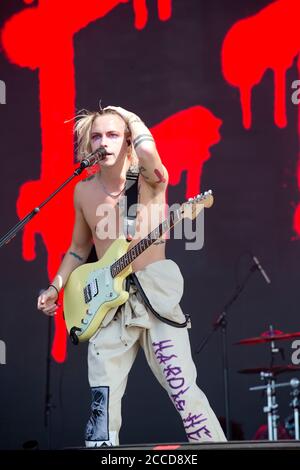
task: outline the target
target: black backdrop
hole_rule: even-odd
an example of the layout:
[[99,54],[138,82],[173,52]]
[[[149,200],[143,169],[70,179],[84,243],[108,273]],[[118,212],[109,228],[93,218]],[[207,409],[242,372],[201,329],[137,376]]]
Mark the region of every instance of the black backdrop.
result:
[[[184,241],[171,240],[168,245],[168,256],[176,260],[182,269],[186,284],[182,307],[192,315],[191,343],[194,352],[234,289],[237,281],[245,276],[251,264],[246,256],[239,260],[241,253],[250,249],[258,256],[273,281],[269,287],[257,272],[230,311],[228,337],[230,373],[231,417],[242,426],[245,438],[250,438],[265,419],[262,410],[264,399],[259,393],[249,392],[248,387],[259,383],[259,375],[239,375],[238,369],[269,364],[269,345],[241,346],[232,345],[240,339],[258,335],[271,324],[284,331],[299,331],[299,244],[293,230],[293,218],[298,196],[296,172],[298,155],[297,108],[289,98],[290,83],[298,77],[295,62],[287,71],[287,105],[288,125],[281,130],[273,123],[274,89],[272,73],[268,70],[252,94],[253,124],[249,131],[243,128],[238,91],[225,81],[221,68],[221,48],[225,35],[236,21],[257,13],[272,2],[268,0],[172,0],[172,16],[167,22],[158,21],[156,0],[148,0],[148,24],[141,32],[134,29],[132,3],[120,5],[101,20],[92,22],[75,36],[76,108],[96,108],[100,97],[105,104],[116,104],[135,111],[151,126],[179,111],[195,105],[207,106],[222,122],[220,143],[211,148],[211,157],[203,167],[201,188],[214,188],[216,199],[214,207],[205,213],[205,248],[197,252],[184,250]],[[0,439],[2,448],[18,448],[27,439],[37,439],[42,447],[47,447],[47,434],[43,424],[46,373],[47,319],[36,312],[36,299],[39,289],[48,283],[46,266],[47,252],[41,238],[37,238],[37,257],[29,263],[22,258],[22,234],[11,243],[1,250],[1,320],[0,339],[6,343],[6,364],[1,364]],[[40,134],[38,72],[11,64],[4,53],[0,55],[0,78],[6,82],[6,104],[0,104],[1,126],[1,234],[17,221],[16,204],[20,185],[39,176]],[[180,441],[185,439],[180,420],[168,398],[152,376],[141,352],[131,373],[123,404],[122,443]],[[82,445],[84,428],[89,412],[90,399],[86,366],[86,343],[76,349],[68,343],[68,359],[62,365],[53,361],[51,370],[52,412],[52,446],[59,447]],[[203,352],[195,357],[200,385],[206,393],[218,416],[224,415],[220,333],[216,333]],[[6,0],[0,6],[0,29],[15,12],[37,6],[37,1],[28,6],[17,0]],[[169,202],[182,201],[185,195],[186,174],[182,173],[180,184],[170,187]],[[290,412],[288,389],[278,392],[282,422]],[[285,363],[291,363],[291,342],[280,343],[285,349]],[[54,222],[58,236],[64,225],[59,216]],[[179,148],[177,158],[185,159],[184,149]]]

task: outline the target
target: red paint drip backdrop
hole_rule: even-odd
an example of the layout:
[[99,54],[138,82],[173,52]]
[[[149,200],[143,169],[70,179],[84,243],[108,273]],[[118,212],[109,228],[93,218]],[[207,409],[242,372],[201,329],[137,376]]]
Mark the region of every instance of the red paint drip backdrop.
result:
[[[224,40],[222,50],[222,66],[225,79],[231,84],[239,88],[240,94],[243,124],[246,129],[250,128],[252,123],[251,96],[254,86],[259,84],[267,70],[271,69],[274,74],[274,122],[279,128],[283,128],[287,125],[286,106],[287,89],[286,78],[286,73],[296,59],[300,73],[300,37],[299,30],[300,4],[299,0],[278,0],[261,10],[258,14],[242,20],[233,25]],[[300,236],[300,205],[297,206],[294,216],[294,230]],[[297,178],[298,186],[300,189],[300,157],[298,161]],[[300,138],[300,111],[299,109],[298,132]]]
[[[17,206],[17,213],[20,218],[40,202],[74,171],[72,122],[64,123],[75,114],[76,89],[74,67],[74,35],[92,22],[105,17],[116,7],[133,8],[135,29],[140,30],[146,26],[148,19],[147,0],[134,0],[130,3],[126,0],[87,0],[82,8],[82,1],[72,1],[72,9],[68,0],[40,0],[38,7],[27,6],[20,12],[9,19],[4,26],[2,33],[3,48],[9,60],[18,66],[38,70],[39,78],[41,137],[42,146],[40,180],[28,181],[21,186]],[[222,62],[225,79],[240,90],[244,125],[248,129],[251,125],[251,92],[254,85],[258,84],[267,68],[274,70],[275,99],[274,106],[274,118],[277,126],[282,127],[286,125],[285,97],[285,74],[300,50],[298,23],[300,4],[297,0],[279,0],[252,17],[236,23],[225,38],[222,50]],[[210,147],[219,142],[221,121],[209,109],[196,105],[181,111],[156,124],[152,129],[160,153],[169,172],[171,185],[178,185],[183,171],[187,174],[186,196],[191,197],[200,191],[201,176],[204,162],[210,158]],[[35,256],[35,235],[40,234],[46,247],[48,255],[47,267],[49,279],[53,278],[70,241],[73,223],[72,196],[74,183],[65,189],[35,219],[26,226],[23,236],[23,255],[25,260],[33,260]],[[54,359],[58,362],[64,361],[66,354],[66,331],[61,310],[55,318],[55,332],[52,351]],[[159,21],[172,20],[172,0],[156,0]],[[189,158],[184,161],[176,160],[177,148],[184,148]],[[58,212],[65,222],[63,229],[58,230],[53,224]],[[300,212],[298,208],[295,217],[295,229],[300,235]],[[53,169],[59,161],[60,174]],[[300,187],[300,165],[297,181]],[[53,23],[57,34],[52,34]]]

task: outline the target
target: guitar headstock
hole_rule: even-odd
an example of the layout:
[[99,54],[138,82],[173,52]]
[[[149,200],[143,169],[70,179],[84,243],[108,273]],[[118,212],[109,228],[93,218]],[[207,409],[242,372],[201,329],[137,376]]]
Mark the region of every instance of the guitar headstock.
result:
[[214,201],[214,196],[213,198],[212,190],[209,190],[196,196],[193,198],[189,198],[187,202],[183,203],[181,207],[182,209],[183,215],[184,217],[188,217],[192,219],[196,218],[203,208],[209,208],[213,205]]

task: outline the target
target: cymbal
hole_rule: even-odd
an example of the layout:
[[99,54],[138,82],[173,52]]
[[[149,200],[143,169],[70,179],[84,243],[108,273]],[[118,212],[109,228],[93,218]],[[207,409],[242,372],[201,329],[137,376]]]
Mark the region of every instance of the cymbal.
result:
[[293,338],[300,337],[300,332],[290,333],[283,333],[282,331],[276,330],[271,331],[273,332],[267,331],[263,333],[258,337],[249,338],[241,340],[233,344],[241,345],[244,344],[256,344],[274,341],[281,340],[285,340]]
[[238,370],[238,373],[249,374],[254,374],[264,372],[269,372],[273,374],[273,375],[277,375],[284,372],[291,372],[300,370],[300,366],[292,365],[275,365],[277,366],[272,366],[266,367],[262,366],[262,367],[251,368]]

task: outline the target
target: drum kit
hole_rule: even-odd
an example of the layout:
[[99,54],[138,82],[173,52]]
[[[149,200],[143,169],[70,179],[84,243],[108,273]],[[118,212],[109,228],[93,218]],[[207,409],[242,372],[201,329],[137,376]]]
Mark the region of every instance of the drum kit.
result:
[[241,345],[253,345],[265,343],[269,343],[271,350],[271,361],[269,367],[265,366],[238,370],[238,372],[244,374],[260,374],[260,379],[266,383],[260,386],[250,387],[249,391],[265,391],[266,399],[267,403],[263,410],[267,415],[268,440],[273,441],[278,440],[278,425],[279,421],[278,406],[276,398],[276,389],[282,387],[289,387],[292,399],[290,405],[293,410],[293,427],[295,441],[300,439],[299,418],[299,405],[300,381],[296,378],[291,379],[289,382],[279,383],[276,380],[278,375],[287,372],[291,372],[300,371],[300,366],[296,365],[274,365],[275,354],[282,351],[281,349],[276,346],[276,342],[282,340],[286,340],[300,337],[300,332],[292,333],[284,333],[278,330],[274,330],[270,324],[269,329],[258,337],[249,338],[239,341],[234,344]]

